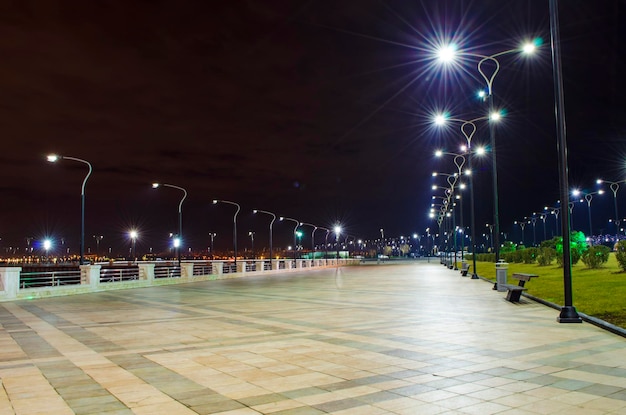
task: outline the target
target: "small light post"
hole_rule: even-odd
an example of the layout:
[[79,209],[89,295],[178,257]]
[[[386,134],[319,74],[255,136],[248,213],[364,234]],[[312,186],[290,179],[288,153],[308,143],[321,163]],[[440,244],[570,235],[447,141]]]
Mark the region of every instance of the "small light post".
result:
[[587,204],[588,209],[589,237],[593,237],[592,227],[591,208],[591,203],[593,196],[597,194],[600,195],[604,194],[604,190],[601,189],[597,191],[593,192],[583,192],[577,189],[576,189],[571,193],[577,197],[582,195]]
[[131,258],[133,262],[136,262],[136,241],[138,236],[138,232],[136,230],[132,230],[129,232],[129,236],[131,239]]
[[295,223],[295,226],[293,232],[293,240],[294,244],[293,249],[293,257],[294,261],[296,260],[297,240],[297,230],[300,224],[298,220],[291,218],[281,216],[279,219],[281,221],[291,221]]
[[235,206],[236,210],[233,217],[233,238],[234,252],[234,256],[235,270],[237,265],[237,228],[237,216],[241,208],[239,204],[231,201],[223,200],[219,200],[215,199],[212,204],[223,203]]
[[58,161],[63,159],[68,160],[79,162],[84,164],[88,166],[88,172],[84,179],[82,183],[81,190],[81,223],[80,246],[80,255],[79,264],[82,265],[84,264],[84,256],[85,234],[85,191],[86,183],[91,174],[93,170],[92,165],[88,161],[78,158],[53,154],[47,156],[47,161],[54,163]]
[[601,179],[597,179],[596,183],[599,184],[608,183],[613,195],[614,209],[614,217],[613,221],[615,225],[616,233],[616,238],[619,233],[620,229],[619,227],[620,223],[620,219],[618,215],[617,193],[619,189],[621,183],[626,183],[626,180],[618,181],[609,181]]
[[250,231],[248,232],[248,236],[250,236],[251,240],[251,246],[253,259],[256,259],[254,247],[254,238],[255,232],[251,231]]
[[210,238],[211,242],[211,260],[214,260],[214,239],[217,235],[217,233],[212,232],[208,234]]
[[335,225],[334,228],[334,230],[336,238],[337,262],[337,266],[339,266],[340,245],[340,236],[342,229],[340,225]]
[[180,201],[178,207],[178,235],[176,239],[178,240],[178,246],[175,245],[176,249],[178,265],[180,268],[181,264],[181,253],[180,246],[182,243],[183,234],[182,236],[182,206],[187,196],[187,191],[183,188],[179,186],[174,185],[155,182],[152,184],[152,188],[155,189],[159,188],[160,186],[172,188],[179,190],[183,192],[183,196]]
[[252,211],[254,214],[259,213],[265,214],[271,216],[272,218],[269,224],[269,250],[270,264],[270,268],[272,268],[273,252],[273,225],[276,219],[276,215],[273,213],[268,211],[256,209]]

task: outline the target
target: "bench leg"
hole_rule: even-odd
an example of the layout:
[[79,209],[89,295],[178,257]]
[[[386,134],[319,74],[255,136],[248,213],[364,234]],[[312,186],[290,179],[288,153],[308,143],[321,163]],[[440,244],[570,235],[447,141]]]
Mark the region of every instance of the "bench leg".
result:
[[511,302],[519,302],[520,300],[521,294],[521,290],[509,290],[507,294],[506,299]]

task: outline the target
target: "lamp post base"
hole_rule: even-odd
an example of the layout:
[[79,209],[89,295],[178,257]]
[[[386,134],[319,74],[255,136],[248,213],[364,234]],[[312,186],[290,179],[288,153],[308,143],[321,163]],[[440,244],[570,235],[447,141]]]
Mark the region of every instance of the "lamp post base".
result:
[[564,306],[561,310],[559,317],[557,317],[557,322],[562,323],[582,323],[582,319],[578,314],[574,306]]
[[471,277],[471,279],[479,279],[478,275],[474,273],[473,273]]

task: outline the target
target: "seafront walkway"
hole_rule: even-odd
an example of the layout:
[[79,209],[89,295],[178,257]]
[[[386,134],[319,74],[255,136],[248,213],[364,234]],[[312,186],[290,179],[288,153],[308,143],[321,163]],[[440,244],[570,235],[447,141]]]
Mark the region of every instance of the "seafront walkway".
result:
[[409,262],[401,264],[350,266],[271,274],[252,274],[239,278],[166,285],[0,303],[0,414],[62,414],[144,415],[210,414],[233,415],[272,414],[279,415],[488,414],[626,414],[626,339],[589,324],[557,324],[558,311],[524,298],[518,305],[504,300],[505,294],[491,289],[491,284],[463,277],[437,263]]

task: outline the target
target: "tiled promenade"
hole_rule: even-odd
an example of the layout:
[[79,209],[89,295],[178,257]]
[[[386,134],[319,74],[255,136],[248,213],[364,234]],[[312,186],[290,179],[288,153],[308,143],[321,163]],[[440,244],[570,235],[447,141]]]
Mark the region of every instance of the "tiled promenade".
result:
[[304,415],[325,414],[441,414],[626,414],[626,340],[589,324],[556,324],[557,311],[530,301],[512,305],[482,280],[470,280],[438,264],[415,263],[403,265],[370,265],[138,289],[0,304],[0,414],[141,414]]

